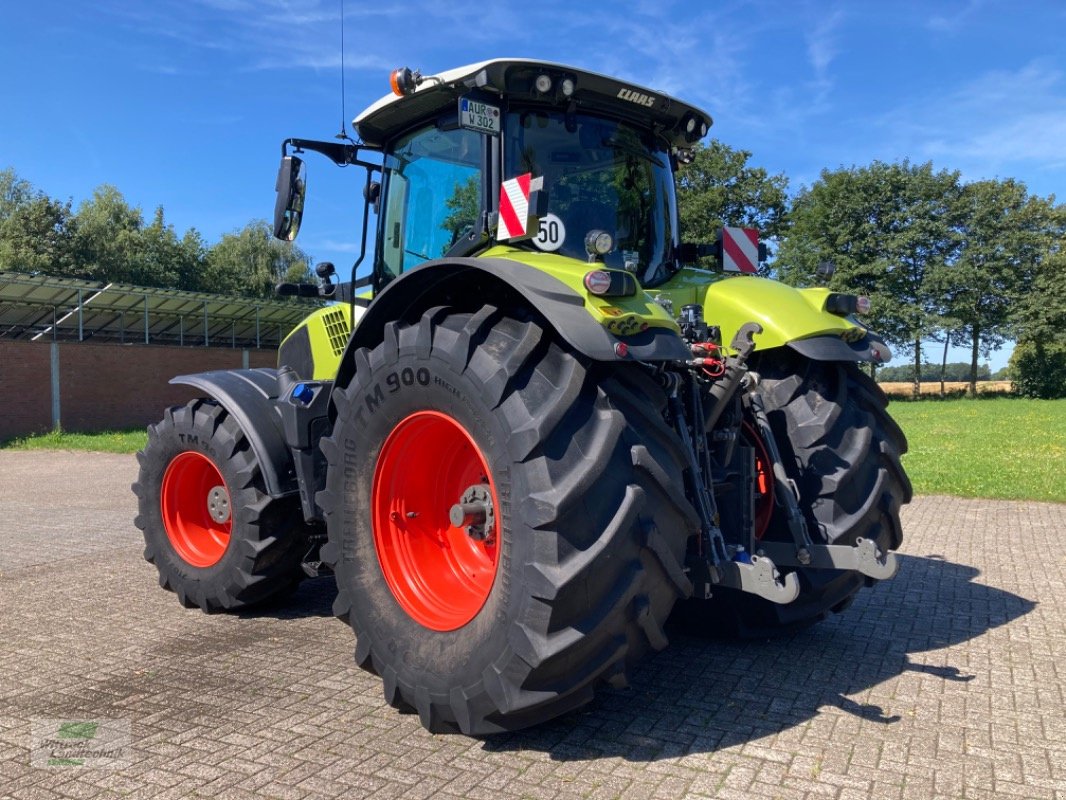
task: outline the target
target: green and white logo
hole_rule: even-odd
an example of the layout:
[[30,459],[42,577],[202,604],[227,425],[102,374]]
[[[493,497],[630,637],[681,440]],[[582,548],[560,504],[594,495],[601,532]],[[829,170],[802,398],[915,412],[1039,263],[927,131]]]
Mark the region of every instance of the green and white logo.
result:
[[32,767],[73,767],[112,768],[126,765],[127,752],[130,742],[130,721],[125,719],[72,720],[68,719],[33,719],[32,726],[31,762]]

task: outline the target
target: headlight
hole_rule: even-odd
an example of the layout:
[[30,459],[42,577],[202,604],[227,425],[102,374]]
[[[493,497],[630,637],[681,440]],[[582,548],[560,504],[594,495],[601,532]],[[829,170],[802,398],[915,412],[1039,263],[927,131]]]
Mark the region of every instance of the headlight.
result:
[[591,256],[602,256],[610,252],[614,247],[613,239],[608,232],[601,230],[593,230],[588,232],[585,238],[585,244],[586,252]]

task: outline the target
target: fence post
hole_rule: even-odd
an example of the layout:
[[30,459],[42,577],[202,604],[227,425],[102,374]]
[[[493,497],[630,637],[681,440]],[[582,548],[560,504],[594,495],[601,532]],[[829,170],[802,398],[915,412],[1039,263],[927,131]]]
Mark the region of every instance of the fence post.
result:
[[78,289],[78,326],[79,342],[83,341],[83,293],[82,289]]
[[59,359],[59,349],[57,340],[50,343],[51,391],[51,418],[53,431],[60,429],[61,425],[60,382]]
[[149,331],[149,319],[148,296],[146,293],[143,298],[144,304],[144,324],[145,344],[150,344]]

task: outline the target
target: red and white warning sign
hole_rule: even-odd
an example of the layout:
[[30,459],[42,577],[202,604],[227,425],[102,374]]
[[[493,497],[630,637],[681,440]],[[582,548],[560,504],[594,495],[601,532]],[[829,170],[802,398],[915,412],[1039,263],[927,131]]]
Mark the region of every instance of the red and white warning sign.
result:
[[753,228],[729,227],[722,227],[722,270],[755,274],[758,270],[759,252],[758,230]]
[[543,185],[543,177],[533,178],[531,173],[526,173],[502,182],[499,203],[499,222],[497,234],[497,240],[511,240],[536,235],[537,230],[531,230],[530,199],[531,192],[539,191]]

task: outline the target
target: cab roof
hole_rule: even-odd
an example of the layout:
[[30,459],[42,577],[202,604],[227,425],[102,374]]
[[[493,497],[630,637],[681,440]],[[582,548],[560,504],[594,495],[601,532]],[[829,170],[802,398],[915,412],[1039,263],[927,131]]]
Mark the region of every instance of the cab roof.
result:
[[[710,115],[700,109],[660,92],[595,73],[556,63],[529,59],[507,58],[480,62],[424,77],[412,92],[404,96],[387,94],[356,117],[353,124],[363,142],[372,146],[380,146],[417,123],[456,106],[457,98],[474,92],[489,102],[497,101],[568,108],[573,102],[575,111],[600,113],[654,129],[677,147],[691,146],[705,135],[712,123]],[[548,75],[551,88],[546,92],[539,91],[536,85],[537,77]],[[573,92],[566,96],[563,89],[568,78]]]

